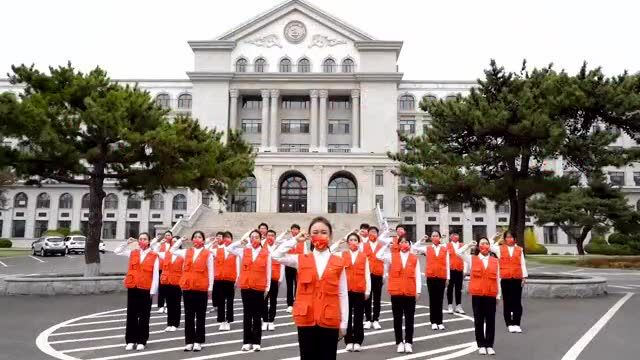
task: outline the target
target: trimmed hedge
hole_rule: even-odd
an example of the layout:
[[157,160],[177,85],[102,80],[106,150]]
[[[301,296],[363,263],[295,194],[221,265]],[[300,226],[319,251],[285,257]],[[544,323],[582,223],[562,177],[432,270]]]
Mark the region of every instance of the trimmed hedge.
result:
[[85,235],[79,230],[73,230],[71,231],[70,231],[68,235]]
[[538,243],[535,234],[532,229],[526,229],[524,235],[525,254],[540,255],[546,255],[548,252],[547,248],[543,245]]
[[58,228],[60,229],[48,230],[42,235],[47,236],[59,236],[64,237],[68,236],[70,232],[68,228]]
[[2,238],[0,238],[0,248],[11,248],[12,246],[12,241],[8,239]]
[[628,239],[629,237],[623,234],[613,234],[609,237],[614,237],[615,243],[609,242],[609,243],[602,237],[594,237],[585,247],[585,251],[590,254],[605,255],[640,255],[640,242],[636,241],[628,241],[620,243],[624,238]]

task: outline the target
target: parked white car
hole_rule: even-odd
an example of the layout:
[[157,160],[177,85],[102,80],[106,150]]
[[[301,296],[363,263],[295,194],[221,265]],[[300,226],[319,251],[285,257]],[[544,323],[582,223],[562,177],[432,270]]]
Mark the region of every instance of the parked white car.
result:
[[101,240],[100,239],[99,248],[100,253],[104,254],[105,252],[106,247],[104,242]]
[[86,237],[81,235],[72,235],[68,236],[64,239],[66,251],[67,254],[76,253],[84,253],[85,249],[85,245]]
[[66,251],[65,244],[62,237],[54,236],[46,236],[40,238],[32,243],[32,254],[35,255],[46,256],[50,254],[59,254],[64,256]]

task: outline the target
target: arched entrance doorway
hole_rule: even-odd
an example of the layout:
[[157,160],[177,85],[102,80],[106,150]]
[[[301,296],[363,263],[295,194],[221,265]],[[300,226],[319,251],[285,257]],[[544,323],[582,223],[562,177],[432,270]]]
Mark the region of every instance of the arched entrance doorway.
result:
[[353,175],[347,172],[339,172],[333,175],[328,185],[328,213],[357,213],[357,184]]
[[300,172],[287,172],[281,176],[279,184],[279,212],[286,213],[307,213],[307,180]]

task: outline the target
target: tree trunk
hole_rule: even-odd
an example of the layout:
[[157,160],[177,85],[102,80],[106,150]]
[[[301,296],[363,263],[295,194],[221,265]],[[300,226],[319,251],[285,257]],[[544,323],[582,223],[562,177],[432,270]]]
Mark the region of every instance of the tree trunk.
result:
[[100,273],[100,259],[99,246],[101,237],[102,221],[102,202],[106,195],[103,189],[104,178],[101,176],[95,176],[90,179],[90,190],[89,194],[90,198],[89,210],[90,208],[89,216],[87,240],[85,246],[85,269],[84,276],[98,276]]
[[516,192],[510,192],[510,218],[509,229],[513,234],[515,238],[518,245],[524,249],[524,237],[526,210],[526,199],[523,199],[514,194]]
[[581,233],[580,238],[576,239],[576,244],[577,250],[579,255],[585,255],[584,246],[584,242],[587,236],[592,229],[592,227],[584,227]]

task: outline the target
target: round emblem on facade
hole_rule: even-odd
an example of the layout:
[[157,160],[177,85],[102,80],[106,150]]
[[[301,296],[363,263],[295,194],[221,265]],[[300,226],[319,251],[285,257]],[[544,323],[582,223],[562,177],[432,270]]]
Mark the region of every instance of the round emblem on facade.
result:
[[291,21],[285,26],[284,31],[284,35],[287,40],[292,43],[300,43],[305,39],[307,31],[305,26],[302,22],[298,21]]

